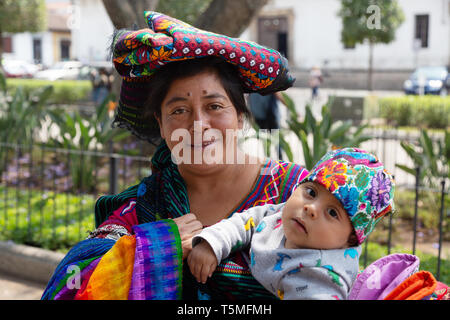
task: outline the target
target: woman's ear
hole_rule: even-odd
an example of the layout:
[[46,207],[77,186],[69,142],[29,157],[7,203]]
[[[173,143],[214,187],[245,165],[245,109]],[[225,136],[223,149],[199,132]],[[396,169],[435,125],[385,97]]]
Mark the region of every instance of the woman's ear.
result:
[[165,139],[163,132],[163,128],[161,119],[160,115],[159,117],[155,111],[153,114],[153,115],[158,123],[160,130],[160,135],[162,139]]

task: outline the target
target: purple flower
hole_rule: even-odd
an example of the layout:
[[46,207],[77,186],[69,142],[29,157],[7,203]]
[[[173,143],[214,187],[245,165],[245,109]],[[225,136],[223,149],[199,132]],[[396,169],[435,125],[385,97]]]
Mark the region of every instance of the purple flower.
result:
[[385,175],[384,175],[383,171],[378,171],[374,177],[373,177],[371,182],[371,186],[367,194],[367,198],[370,202],[372,207],[375,207],[377,212],[381,211],[384,208],[388,205],[390,200],[391,180]]

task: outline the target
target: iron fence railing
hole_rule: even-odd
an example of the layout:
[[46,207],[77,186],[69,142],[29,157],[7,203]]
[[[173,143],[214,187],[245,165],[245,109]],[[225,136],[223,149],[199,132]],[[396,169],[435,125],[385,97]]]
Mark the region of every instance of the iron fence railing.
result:
[[[68,248],[86,237],[87,232],[94,229],[94,217],[93,206],[99,195],[116,193],[139,181],[150,174],[150,157],[134,156],[91,150],[78,150],[55,148],[40,144],[23,145],[8,143],[0,143],[0,233],[0,240],[13,240],[32,245],[42,246],[52,249]],[[416,253],[418,216],[418,206],[421,192],[432,192],[439,195],[439,210],[435,214],[439,215],[437,262],[435,274],[436,278],[440,278],[444,239],[448,237],[445,231],[445,221],[449,214],[449,208],[445,208],[445,198],[448,194],[449,181],[441,180],[440,189],[431,189],[420,185],[418,177],[420,168],[418,168],[416,177],[394,173],[398,188],[415,190],[414,208],[412,254]],[[394,146],[393,141],[399,142],[399,137],[384,133],[380,135],[374,134],[374,138],[363,147],[374,152],[391,168],[395,168],[395,163],[401,159],[408,161],[406,156],[402,156],[399,146]],[[394,220],[390,215],[387,225],[386,254],[390,254],[394,244],[392,239]],[[363,245],[362,262],[365,267],[368,261],[368,246],[369,240]]]

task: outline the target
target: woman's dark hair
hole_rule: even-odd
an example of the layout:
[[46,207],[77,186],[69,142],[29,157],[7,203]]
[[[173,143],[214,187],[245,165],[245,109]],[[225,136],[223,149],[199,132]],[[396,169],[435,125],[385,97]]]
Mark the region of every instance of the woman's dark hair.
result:
[[160,133],[158,124],[154,115],[161,116],[161,106],[163,101],[166,96],[170,86],[174,80],[194,76],[206,70],[215,70],[221,82],[221,83],[239,115],[243,113],[245,117],[250,118],[251,114],[246,104],[243,88],[236,67],[229,63],[216,57],[203,58],[170,63],[162,67],[155,74],[150,81],[150,90],[147,101],[144,105],[144,110],[143,115],[144,119],[150,126],[148,134],[155,143],[160,140]]

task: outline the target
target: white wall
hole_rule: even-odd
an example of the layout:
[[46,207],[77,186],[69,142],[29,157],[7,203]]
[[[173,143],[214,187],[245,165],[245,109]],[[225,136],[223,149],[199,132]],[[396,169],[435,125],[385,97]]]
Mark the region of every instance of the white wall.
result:
[[[293,56],[289,61],[294,65],[301,68],[309,68],[315,65],[322,66],[325,60],[329,61],[328,68],[335,68],[366,69],[368,65],[369,48],[367,44],[357,45],[355,49],[345,49],[340,41],[341,23],[341,18],[337,16],[340,6],[340,0],[273,0],[262,10],[262,14],[276,12],[277,10],[293,12],[293,27],[291,34],[293,47]],[[381,44],[376,46],[374,50],[374,67],[378,69],[410,69],[415,67],[415,58],[413,48],[414,31],[416,14],[429,14],[430,18],[429,35],[429,47],[419,50],[418,59],[418,65],[443,65],[450,64],[450,0],[398,0],[404,12],[405,20],[397,31],[395,40],[387,45]],[[256,33],[253,31],[252,38],[256,41]]]
[[105,61],[107,58],[107,51],[110,39],[113,32],[113,26],[103,5],[101,0],[73,0],[74,10],[74,18],[72,30],[72,41],[74,58],[86,63],[94,61]]
[[[42,40],[42,64],[47,67],[48,67],[52,65],[57,61],[55,61],[53,44],[53,37],[52,33],[48,32],[44,32],[40,34],[40,36]],[[56,49],[59,50],[59,48]]]
[[30,33],[20,33],[12,35],[12,53],[4,57],[9,57],[20,60],[24,60],[31,63],[33,60],[32,37]]
[[12,35],[12,53],[5,53],[4,56],[5,58],[10,59],[24,60],[30,63],[34,63],[33,54],[33,38],[40,38],[42,42],[42,64],[48,66],[52,65],[54,62],[52,42],[52,34],[49,32],[44,32],[34,33],[26,32],[24,33],[19,33]]

